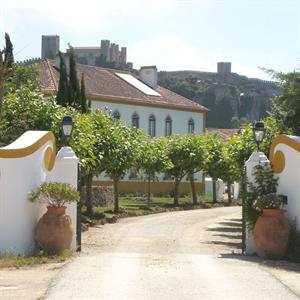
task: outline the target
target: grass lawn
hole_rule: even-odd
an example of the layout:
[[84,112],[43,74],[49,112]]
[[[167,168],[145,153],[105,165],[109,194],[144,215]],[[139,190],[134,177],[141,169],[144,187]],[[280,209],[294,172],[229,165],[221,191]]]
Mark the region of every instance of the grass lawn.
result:
[[[94,207],[94,214],[93,218],[96,219],[116,220],[117,217],[134,216],[139,216],[159,212],[163,212],[173,210],[178,210],[198,208],[208,208],[214,206],[212,202],[212,196],[200,195],[198,197],[199,206],[198,204],[195,208],[192,204],[192,200],[190,196],[187,196],[179,198],[179,207],[174,207],[172,197],[152,197],[150,205],[148,204],[145,198],[141,196],[133,196],[129,195],[127,196],[120,196],[120,213],[116,215],[113,211],[113,205],[105,207]],[[226,203],[222,200],[218,205],[222,206]],[[86,214],[86,210],[83,206],[83,215],[87,215]],[[84,216],[83,221],[88,219]]]
[[17,268],[25,266],[31,266],[39,264],[54,263],[61,263],[65,261],[74,254],[74,251],[70,250],[65,250],[64,252],[59,255],[47,255],[42,252],[37,253],[39,254],[27,256],[28,255],[17,255],[17,256],[9,254],[2,256],[0,256],[0,268]]

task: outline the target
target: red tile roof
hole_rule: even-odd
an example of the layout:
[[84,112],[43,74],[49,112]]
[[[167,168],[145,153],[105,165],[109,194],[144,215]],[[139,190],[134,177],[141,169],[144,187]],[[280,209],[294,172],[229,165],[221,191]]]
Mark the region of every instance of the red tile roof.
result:
[[206,128],[206,134],[209,135],[214,135],[214,134],[218,135],[221,139],[226,140],[230,139],[233,136],[239,132],[239,129],[234,129],[216,128]]
[[[205,112],[209,110],[201,105],[160,86],[153,88],[162,96],[151,96],[145,94],[116,75],[115,72],[119,73],[123,71],[80,64],[77,64],[78,77],[84,74],[86,92],[88,98],[95,100],[121,103],[125,103],[137,105],[141,105],[170,108],[183,110]],[[54,60],[44,59],[36,63],[41,72],[41,81],[45,93],[52,94],[56,94],[58,88],[59,76],[59,70],[54,65]]]

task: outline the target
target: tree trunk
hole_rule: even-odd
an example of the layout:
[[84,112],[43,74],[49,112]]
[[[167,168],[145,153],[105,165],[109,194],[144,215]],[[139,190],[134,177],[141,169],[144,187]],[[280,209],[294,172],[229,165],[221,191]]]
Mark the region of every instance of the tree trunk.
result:
[[148,174],[147,183],[147,204],[149,205],[151,201],[151,176],[152,175]]
[[190,182],[191,186],[192,198],[193,205],[197,205],[198,203],[196,190],[195,186],[194,175],[193,173],[189,175]]
[[213,203],[217,203],[217,198],[216,183],[216,179],[212,178],[212,182],[213,196]]
[[88,216],[92,216],[93,215],[93,211],[92,194],[92,184],[93,174],[91,173],[86,176],[86,202],[87,212]]
[[174,187],[174,206],[178,206],[179,204],[179,186],[180,180],[179,182],[178,178],[175,178]]
[[231,184],[229,183],[227,183],[228,197],[228,205],[231,205],[232,203],[231,187]]
[[119,213],[119,205],[118,184],[119,178],[117,176],[113,176],[113,181],[114,197],[114,211],[115,213]]

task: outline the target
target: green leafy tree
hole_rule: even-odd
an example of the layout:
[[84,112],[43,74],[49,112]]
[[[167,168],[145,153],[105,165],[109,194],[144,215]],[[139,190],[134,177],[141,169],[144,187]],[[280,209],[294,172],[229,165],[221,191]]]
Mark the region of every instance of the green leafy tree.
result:
[[217,135],[208,135],[205,139],[205,150],[203,170],[207,174],[212,178],[213,196],[213,202],[215,203],[217,202],[216,185],[217,180],[221,177],[224,172],[226,166],[224,162],[224,152],[225,148],[224,143]]
[[204,136],[202,135],[187,135],[186,138],[187,145],[190,151],[190,153],[184,167],[188,175],[190,181],[193,205],[197,205],[198,203],[197,194],[195,184],[194,174],[201,171],[203,169],[204,159]]
[[164,171],[168,169],[171,165],[171,164],[168,158],[167,151],[167,140],[164,138],[153,138],[147,137],[141,141],[140,145],[139,154],[136,161],[136,169],[141,169],[147,176],[147,200],[149,205],[151,198],[151,180],[155,180],[156,174]]
[[60,76],[59,81],[58,90],[57,94],[56,99],[57,104],[64,106],[68,106],[69,103],[68,102],[69,96],[68,98],[69,87],[67,71],[64,55],[60,52],[59,51],[60,67]]
[[52,97],[45,101],[44,96],[40,90],[32,90],[23,85],[21,88],[8,93],[5,98],[4,103],[3,117],[0,122],[0,144],[3,146],[11,143],[27,130],[51,130],[53,125],[52,122],[52,116],[56,114],[59,108]]
[[282,133],[287,133],[291,131],[296,135],[300,135],[300,121],[299,117],[300,113],[300,71],[288,73],[277,73],[273,72],[273,76],[280,81],[280,84],[283,90],[282,95],[277,97],[273,100],[272,109],[272,113],[277,123],[277,125]]
[[24,87],[32,91],[37,91],[35,92],[41,91],[40,71],[37,67],[36,65],[28,65],[17,64],[13,65],[13,76],[10,77],[10,80],[5,82],[4,87],[4,95],[8,94],[9,93],[21,88]]
[[4,61],[8,62],[7,63],[7,67],[10,68],[14,67],[13,66],[14,60],[13,50],[13,46],[11,42],[10,37],[8,33],[5,33],[5,42],[4,57]]
[[224,143],[224,147],[223,156],[222,161],[223,159],[222,168],[223,166],[222,171],[223,171],[220,177],[227,185],[228,195],[228,204],[230,205],[232,204],[232,200],[231,189],[233,183],[240,180],[241,171],[239,168],[239,166],[234,157],[232,154],[232,148],[233,144],[229,142],[226,143]]
[[110,128],[105,136],[102,136],[102,145],[105,145],[104,149],[102,162],[102,166],[106,174],[110,176],[113,181],[114,193],[114,211],[119,213],[119,182],[123,175],[124,176],[126,171],[134,167],[137,157],[139,157],[139,153],[140,149],[139,145],[143,136],[142,132],[134,128],[129,127],[124,125],[120,120],[116,125]]
[[4,86],[4,84],[5,80],[9,78],[13,73],[12,62],[13,64],[13,56],[12,52],[13,48],[8,34],[6,32],[5,34],[5,42],[6,44],[4,49],[0,50],[0,118],[1,118],[3,107]]
[[197,155],[192,147],[192,136],[173,136],[168,139],[168,157],[171,163],[172,163],[172,167],[167,170],[168,174],[174,177],[174,205],[177,206],[179,205],[179,187],[180,183],[184,177],[194,171],[194,162],[198,159]]

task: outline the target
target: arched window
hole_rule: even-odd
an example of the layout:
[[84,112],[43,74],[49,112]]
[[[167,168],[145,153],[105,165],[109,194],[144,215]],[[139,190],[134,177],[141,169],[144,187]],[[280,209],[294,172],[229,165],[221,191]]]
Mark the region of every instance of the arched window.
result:
[[139,115],[135,112],[132,116],[132,126],[136,128],[139,128]]
[[149,120],[149,134],[152,138],[153,137],[156,135],[156,119],[154,115],[150,115]]
[[120,111],[115,110],[113,113],[113,118],[115,123],[116,123],[120,120],[121,116],[119,112]]
[[170,116],[168,116],[165,120],[165,136],[171,136],[172,134],[172,120]]
[[194,121],[191,117],[188,122],[188,132],[189,134],[193,134],[195,129],[195,126]]

